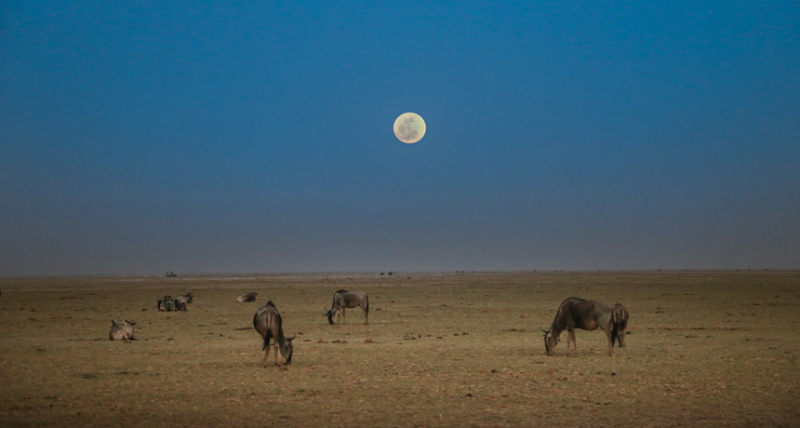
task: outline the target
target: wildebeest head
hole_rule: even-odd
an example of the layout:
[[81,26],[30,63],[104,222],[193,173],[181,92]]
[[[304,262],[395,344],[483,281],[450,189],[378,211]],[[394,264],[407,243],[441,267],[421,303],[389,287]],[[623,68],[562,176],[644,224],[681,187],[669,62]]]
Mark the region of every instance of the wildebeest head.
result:
[[544,333],[544,339],[546,350],[547,356],[553,355],[553,351],[556,346],[560,340],[560,335],[553,334],[552,331],[544,331],[543,329]]
[[334,323],[333,317],[335,316],[336,312],[334,309],[330,309],[332,310],[327,310],[324,316],[328,317],[329,325],[333,325]]
[[281,356],[284,360],[284,364],[287,365],[291,364],[292,357],[293,353],[293,346],[292,341],[296,338],[296,334],[291,337],[286,339],[287,345],[286,343],[286,348],[284,352],[288,349],[288,356]]

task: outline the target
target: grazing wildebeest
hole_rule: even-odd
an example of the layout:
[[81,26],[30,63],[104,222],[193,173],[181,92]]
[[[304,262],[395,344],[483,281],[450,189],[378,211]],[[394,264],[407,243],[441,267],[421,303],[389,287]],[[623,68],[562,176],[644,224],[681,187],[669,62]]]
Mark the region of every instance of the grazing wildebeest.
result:
[[364,310],[365,316],[365,324],[368,324],[369,301],[366,293],[359,291],[338,290],[333,297],[333,303],[331,309],[324,314],[328,317],[329,324],[334,324],[334,315],[336,318],[336,323],[338,323],[338,317],[340,312],[344,322],[346,322],[345,309],[360,307]]
[[560,335],[564,329],[568,331],[567,353],[569,350],[571,341],[576,351],[575,328],[591,331],[599,328],[606,333],[609,345],[608,352],[610,357],[613,353],[613,347],[612,336],[615,329],[615,314],[611,307],[602,302],[585,300],[577,298],[568,298],[560,305],[550,330],[545,332],[544,338],[547,355],[553,355],[553,350],[560,340]]
[[245,295],[241,295],[235,300],[240,303],[245,302],[255,302],[257,293],[253,292],[252,292]]
[[127,320],[119,321],[112,320],[112,327],[109,334],[109,340],[134,340],[133,333],[134,335],[133,327],[135,323]]
[[161,311],[171,311],[175,310],[175,303],[171,297],[172,296],[167,295],[163,299],[159,299],[158,302],[158,310]]
[[267,367],[267,359],[269,352],[269,345],[270,339],[274,339],[276,365],[281,369],[285,365],[291,364],[293,349],[292,340],[297,336],[295,335],[290,338],[285,338],[282,328],[282,319],[277,309],[272,301],[268,301],[266,305],[259,308],[254,316],[253,321],[254,327],[262,337],[263,341],[264,359],[264,366]]
[[629,314],[627,310],[623,305],[616,303],[612,310],[614,311],[615,317],[614,325],[615,327],[612,333],[612,347],[615,340],[620,348],[625,346],[625,338],[627,326],[629,318]]
[[178,297],[177,301],[183,301],[183,302],[188,304],[193,302],[193,297],[194,297],[193,293],[187,293]]

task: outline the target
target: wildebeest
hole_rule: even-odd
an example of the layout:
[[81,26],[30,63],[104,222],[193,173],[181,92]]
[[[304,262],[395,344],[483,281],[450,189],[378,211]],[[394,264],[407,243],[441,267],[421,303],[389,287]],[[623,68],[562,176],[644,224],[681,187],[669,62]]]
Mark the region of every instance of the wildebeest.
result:
[[255,302],[257,293],[253,292],[252,292],[245,295],[241,295],[235,300],[238,302]]
[[564,329],[568,331],[567,353],[569,350],[571,341],[577,352],[577,346],[575,336],[575,328],[591,331],[599,328],[606,333],[609,345],[608,352],[610,357],[613,353],[613,344],[612,339],[615,328],[615,314],[611,307],[602,302],[585,300],[573,297],[565,300],[560,305],[550,330],[545,332],[544,338],[547,355],[552,355],[555,347],[560,340],[560,335]]
[[193,302],[193,297],[194,297],[193,293],[187,293],[178,297],[177,301],[183,301],[183,302],[188,304]]
[[264,359],[264,365],[266,368],[269,351],[269,345],[270,339],[274,339],[276,365],[281,369],[285,365],[291,364],[293,349],[292,340],[297,336],[295,335],[290,338],[285,338],[282,328],[282,319],[277,309],[272,301],[268,301],[265,306],[259,308],[254,316],[253,323],[254,327],[262,337],[263,341]]
[[629,314],[626,307],[617,302],[612,309],[615,315],[615,319],[614,323],[615,327],[612,333],[612,347],[615,340],[620,348],[625,346],[625,338],[627,326],[629,318]]
[[167,295],[163,299],[159,299],[158,302],[158,310],[161,311],[171,311],[175,310],[175,303],[171,297],[172,296]]
[[131,321],[125,320],[120,321],[112,320],[112,327],[109,334],[109,340],[134,340],[133,333],[134,335],[133,327],[135,323]]
[[360,307],[364,310],[365,318],[364,324],[368,324],[369,301],[366,293],[359,291],[338,290],[334,295],[331,309],[325,314],[328,318],[330,325],[334,324],[334,315],[336,318],[336,323],[338,323],[338,317],[340,312],[344,322],[346,322],[345,311],[346,308],[353,308]]
[[185,301],[178,299],[179,300],[174,300],[174,309],[172,310],[179,311],[187,311],[187,305]]

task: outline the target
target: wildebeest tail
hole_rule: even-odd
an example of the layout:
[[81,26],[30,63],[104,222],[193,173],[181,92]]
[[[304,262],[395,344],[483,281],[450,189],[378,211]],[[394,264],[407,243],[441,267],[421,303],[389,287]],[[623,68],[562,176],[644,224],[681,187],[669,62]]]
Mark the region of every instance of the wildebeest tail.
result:
[[266,334],[264,338],[263,346],[262,347],[262,351],[266,349],[269,345],[270,340],[272,337],[272,333],[271,329],[268,329]]
[[611,337],[612,347],[613,347],[615,343],[620,344],[620,336],[619,327],[617,321],[617,314],[615,310],[612,310],[611,316],[612,326],[612,339]]
[[621,342],[621,334],[619,329],[617,325],[614,325],[613,329],[612,330],[612,347],[616,340],[617,345],[621,347],[623,346]]

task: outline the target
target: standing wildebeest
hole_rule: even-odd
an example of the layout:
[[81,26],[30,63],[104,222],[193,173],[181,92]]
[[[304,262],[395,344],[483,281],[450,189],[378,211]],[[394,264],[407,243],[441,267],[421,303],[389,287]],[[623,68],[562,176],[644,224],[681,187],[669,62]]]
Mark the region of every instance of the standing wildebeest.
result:
[[177,301],[182,301],[185,303],[193,303],[193,297],[194,297],[193,293],[187,293],[178,297]]
[[369,301],[366,293],[359,291],[338,290],[333,297],[333,303],[331,309],[325,314],[328,318],[330,325],[334,324],[334,316],[336,316],[336,323],[338,323],[338,316],[340,312],[344,322],[346,322],[345,309],[360,307],[364,310],[365,316],[365,324],[368,324]]
[[612,333],[612,347],[615,340],[620,348],[625,346],[625,338],[627,326],[629,318],[629,314],[627,310],[623,305],[616,303],[612,309],[615,315],[614,327],[615,327]]
[[171,297],[172,296],[167,295],[163,299],[159,299],[158,302],[158,310],[161,311],[171,311],[175,310],[175,303]]
[[255,302],[257,293],[253,292],[252,292],[245,295],[241,295],[235,300],[240,303],[245,302]]
[[118,321],[112,320],[112,327],[109,334],[109,340],[134,340],[133,333],[134,335],[133,328],[134,322],[126,320]]
[[269,351],[269,345],[270,339],[274,338],[275,356],[277,366],[282,369],[284,365],[291,364],[293,349],[292,340],[297,336],[295,335],[290,338],[285,338],[282,328],[282,319],[277,309],[272,301],[268,301],[266,305],[259,308],[254,316],[253,321],[254,327],[263,338],[264,362],[266,368]]
[[568,298],[560,305],[550,330],[545,332],[544,337],[547,355],[553,355],[553,350],[560,340],[560,335],[564,329],[568,331],[568,337],[567,352],[569,352],[570,340],[577,352],[577,348],[574,328],[578,328],[590,331],[600,328],[606,333],[609,345],[608,352],[610,357],[613,353],[613,332],[616,328],[615,323],[615,314],[611,307],[601,302],[595,301],[587,301],[577,298]]

